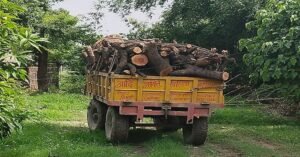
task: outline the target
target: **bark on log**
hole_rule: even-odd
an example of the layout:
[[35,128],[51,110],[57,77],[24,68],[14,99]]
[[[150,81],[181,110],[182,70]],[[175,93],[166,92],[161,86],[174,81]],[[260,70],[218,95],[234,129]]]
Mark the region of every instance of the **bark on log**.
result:
[[135,66],[133,64],[129,63],[127,65],[129,69],[130,73],[132,76],[136,76],[137,74],[136,75],[137,70]]
[[101,57],[99,65],[99,69],[100,71],[107,66],[108,66],[109,58],[111,54],[110,49],[106,47],[103,47],[103,49],[101,53]]
[[206,58],[201,58],[197,59],[194,63],[194,65],[201,67],[204,67],[210,64],[210,61],[208,57],[204,57]]
[[135,56],[131,57],[131,61],[134,65],[139,66],[143,66],[147,65],[149,61],[147,56],[142,54],[138,54],[140,55],[133,55]]
[[120,74],[125,68],[128,62],[128,56],[126,51],[124,50],[120,50],[118,51],[119,55],[118,53],[119,58],[118,61],[117,66],[114,72],[117,74]]
[[173,70],[172,66],[168,63],[158,54],[157,45],[152,43],[148,43],[150,44],[146,44],[144,48],[144,51],[148,58],[151,65],[157,73],[161,76],[167,76],[169,73],[173,71]]
[[169,74],[172,76],[185,76],[198,77],[202,77],[214,79],[221,80],[225,81],[229,79],[229,74],[227,72],[223,72],[213,71],[208,70],[194,66],[190,65],[187,65],[185,69],[174,71]]
[[84,57],[86,60],[87,62],[88,60],[87,61],[88,55],[86,51],[82,51],[83,58]]

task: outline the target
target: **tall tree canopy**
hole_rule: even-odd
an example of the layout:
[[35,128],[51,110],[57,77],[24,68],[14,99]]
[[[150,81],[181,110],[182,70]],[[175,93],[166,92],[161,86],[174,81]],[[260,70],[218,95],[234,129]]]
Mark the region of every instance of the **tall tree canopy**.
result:
[[[161,38],[167,40],[171,40],[175,39],[181,42],[188,42],[198,44],[207,47],[217,47],[221,49],[228,49],[232,51],[240,38],[246,35],[245,23],[253,17],[257,9],[264,4],[264,1],[258,0],[224,0],[220,1],[210,0],[174,0],[168,9],[163,13],[162,20],[153,26],[152,29],[146,30],[151,32],[149,35]],[[137,0],[112,0],[114,1],[101,0],[101,3],[107,3],[111,10],[122,14],[123,15],[129,14],[133,10],[138,10],[150,12],[152,8],[158,5],[163,5],[168,1],[164,0],[149,0],[145,1]]]
[[53,62],[61,64],[71,62],[65,62],[66,59],[71,59],[75,57],[77,61],[76,63],[79,64],[80,57],[79,59],[74,56],[81,56],[73,53],[79,53],[80,49],[82,45],[94,41],[97,36],[88,26],[79,25],[79,20],[75,17],[71,16],[66,10],[52,10],[51,7],[55,2],[58,2],[62,0],[39,0],[41,1],[33,0],[11,0],[20,6],[24,7],[26,11],[18,14],[18,19],[16,22],[24,26],[30,27],[33,31],[38,33],[40,36],[48,38],[50,42],[42,45],[52,52],[48,54],[48,51],[40,51],[42,52],[35,51],[36,56],[36,60],[39,68],[38,73],[38,85],[40,90],[44,91],[48,91],[47,69],[47,65],[49,60]]

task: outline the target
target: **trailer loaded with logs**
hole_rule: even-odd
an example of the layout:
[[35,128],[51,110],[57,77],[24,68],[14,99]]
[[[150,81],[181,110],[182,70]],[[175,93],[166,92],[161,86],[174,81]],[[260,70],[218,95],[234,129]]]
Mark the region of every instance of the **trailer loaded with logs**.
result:
[[135,76],[185,76],[209,78],[219,80],[225,81],[229,78],[229,74],[223,70],[228,62],[236,62],[233,58],[228,58],[228,51],[224,50],[220,53],[218,53],[216,47],[210,50],[191,44],[163,43],[156,39],[134,40],[125,40],[118,36],[108,36],[85,48],[83,54],[87,61],[87,70],[120,74],[125,74]]
[[[86,69],[87,73],[86,82],[86,93],[93,97],[88,107],[87,118],[90,130],[98,130],[105,129],[106,136],[109,141],[116,142],[123,142],[127,140],[130,127],[148,126],[153,126],[162,131],[174,131],[182,128],[183,132],[184,141],[189,144],[199,145],[205,142],[207,134],[207,119],[210,115],[213,109],[224,106],[224,98],[223,94],[224,82],[229,79],[229,74],[224,71],[227,63],[236,61],[232,58],[228,57],[228,51],[224,50],[220,52],[215,48],[209,49],[190,44],[180,44],[175,41],[171,43],[165,43],[157,39],[131,40],[127,40],[115,35],[111,35],[106,37],[87,47],[83,50],[83,54],[87,62]],[[153,123],[143,123],[144,116],[153,118]]]

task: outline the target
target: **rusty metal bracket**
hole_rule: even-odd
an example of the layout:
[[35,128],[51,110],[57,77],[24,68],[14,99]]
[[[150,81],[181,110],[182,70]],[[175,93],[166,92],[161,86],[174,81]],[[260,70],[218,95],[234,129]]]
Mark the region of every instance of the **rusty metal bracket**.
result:
[[169,118],[168,117],[168,111],[171,110],[171,106],[167,104],[163,104],[165,105],[162,105],[162,109],[164,113],[165,119]]

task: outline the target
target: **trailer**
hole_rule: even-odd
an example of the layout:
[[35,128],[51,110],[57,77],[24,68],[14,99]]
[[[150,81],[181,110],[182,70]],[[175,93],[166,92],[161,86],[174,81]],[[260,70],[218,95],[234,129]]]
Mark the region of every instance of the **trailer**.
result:
[[[160,76],[154,76],[138,77],[127,75],[122,75],[111,73],[107,73],[92,71],[88,71],[86,78],[86,94],[93,97],[88,107],[87,116],[88,126],[91,131],[105,129],[106,138],[112,142],[125,142],[128,138],[128,133],[131,127],[137,127],[141,126],[154,127],[161,131],[175,131],[182,128],[184,142],[188,144],[199,145],[204,144],[207,136],[208,128],[208,118],[214,109],[224,107],[224,95],[223,97],[224,82],[216,80],[210,79],[190,77]],[[153,118],[153,123],[144,123],[143,120],[146,116]]]

